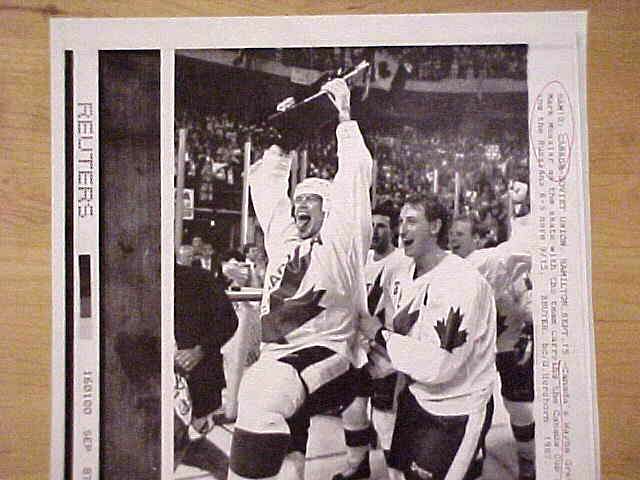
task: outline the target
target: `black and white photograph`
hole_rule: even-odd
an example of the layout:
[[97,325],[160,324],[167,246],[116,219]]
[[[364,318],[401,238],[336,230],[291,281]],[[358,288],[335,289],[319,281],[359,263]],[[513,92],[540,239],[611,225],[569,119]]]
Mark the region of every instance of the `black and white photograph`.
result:
[[[52,448],[52,476],[77,479],[270,480],[561,480],[598,478],[597,409],[595,402],[590,274],[584,70],[584,15],[576,13],[352,16],[59,21],[52,24],[52,86],[55,213],[64,220],[55,226],[54,274],[59,332],[54,335],[53,371],[55,376],[52,434],[61,438]],[[103,33],[95,40],[83,41],[98,26]]]
[[[180,392],[176,412],[185,425],[176,430],[176,478],[219,478],[229,464],[228,478],[268,478],[358,480],[373,478],[535,479],[535,423],[533,413],[533,350],[528,126],[527,45],[458,45],[454,46],[298,48],[176,51],[176,94],[175,123],[177,209],[175,289],[176,380]],[[183,414],[190,399],[190,415]]]

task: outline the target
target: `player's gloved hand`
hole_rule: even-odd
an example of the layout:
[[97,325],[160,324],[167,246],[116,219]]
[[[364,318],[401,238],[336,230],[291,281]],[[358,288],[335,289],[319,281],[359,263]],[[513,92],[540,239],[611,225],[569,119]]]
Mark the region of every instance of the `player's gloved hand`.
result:
[[330,99],[338,111],[340,122],[348,121],[351,119],[350,114],[350,91],[346,81],[340,78],[335,79],[330,81],[322,86],[321,90],[327,92]]
[[372,342],[371,347],[368,353],[368,362],[366,367],[371,378],[376,379],[383,378],[395,372],[395,370],[387,353],[385,348],[375,342]]
[[525,323],[520,335],[520,337],[514,348],[516,355],[518,365],[524,365],[532,359],[534,345],[533,334],[533,325],[530,323]]

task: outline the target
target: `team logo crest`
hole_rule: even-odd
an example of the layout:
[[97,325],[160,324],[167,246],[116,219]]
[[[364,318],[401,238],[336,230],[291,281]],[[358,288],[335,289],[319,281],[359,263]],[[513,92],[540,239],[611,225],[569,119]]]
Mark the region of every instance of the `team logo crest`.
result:
[[451,306],[447,318],[437,321],[435,327],[434,327],[440,339],[440,347],[452,353],[455,348],[462,346],[467,341],[467,330],[460,330],[460,326],[464,317],[460,312],[459,306],[455,311]]
[[310,266],[311,260],[311,249],[304,255],[300,256],[300,246],[298,246],[289,260],[284,267],[279,286],[269,294],[269,311],[262,316],[262,340],[266,342],[283,342],[286,335],[313,318],[325,309],[319,303],[327,291],[323,289],[317,290],[313,287],[303,294],[296,297],[302,281]]
[[[420,306],[413,308],[416,302],[415,299],[411,301],[394,316],[393,322],[394,330],[395,332],[403,335],[407,335],[420,316]],[[428,286],[425,290],[424,297],[422,302],[422,306],[426,306],[428,301]]]

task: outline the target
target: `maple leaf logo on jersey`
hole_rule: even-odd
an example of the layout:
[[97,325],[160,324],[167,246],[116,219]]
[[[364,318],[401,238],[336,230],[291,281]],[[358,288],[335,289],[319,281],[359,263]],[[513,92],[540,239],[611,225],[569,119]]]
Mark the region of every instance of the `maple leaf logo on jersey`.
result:
[[[407,305],[397,312],[393,319],[393,324],[394,332],[398,333],[402,335],[407,335],[419,317],[420,311],[419,307],[414,310],[410,309],[414,305],[414,301],[410,301]],[[422,303],[423,307],[427,305],[428,297],[428,286],[425,290],[424,298]]]
[[459,306],[455,311],[451,306],[447,318],[436,322],[436,326],[434,327],[440,339],[440,347],[452,353],[454,349],[463,345],[467,339],[467,330],[459,330],[461,324],[464,317],[460,312]]
[[368,294],[367,301],[369,314],[372,316],[376,313],[376,310],[383,292],[382,285],[382,276],[384,268],[381,269],[374,282],[368,289]]
[[283,342],[286,335],[313,318],[326,308],[318,305],[327,290],[317,290],[313,287],[297,298],[293,298],[298,291],[303,279],[309,268],[311,260],[311,248],[305,256],[300,257],[300,246],[297,246],[291,259],[286,263],[280,284],[269,296],[269,312],[262,316],[262,340],[266,342]]
[[271,284],[274,285],[279,281],[278,287],[270,293],[270,305],[278,305],[288,298],[291,298],[298,291],[303,279],[309,268],[311,260],[311,252],[313,245],[312,243],[309,252],[301,257],[300,254],[301,245],[297,246],[294,251],[289,257],[286,264],[282,265],[276,270],[276,274],[271,276]]

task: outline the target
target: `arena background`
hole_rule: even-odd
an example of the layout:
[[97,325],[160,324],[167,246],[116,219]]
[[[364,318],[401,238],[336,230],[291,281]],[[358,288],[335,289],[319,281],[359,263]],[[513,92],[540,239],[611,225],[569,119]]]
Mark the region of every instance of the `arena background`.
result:
[[[376,180],[372,192],[376,204],[389,203],[399,210],[405,195],[411,191],[434,190],[450,208],[473,215],[486,225],[485,236],[494,243],[507,239],[509,219],[516,206],[509,199],[508,189],[515,181],[529,185],[527,116],[526,45],[488,45],[361,49],[343,48],[176,51],[175,144],[177,153],[181,128],[186,132],[186,157],[176,161],[184,161],[184,187],[192,192],[185,205],[181,244],[190,244],[195,236],[214,247],[214,262],[231,250],[240,250],[245,241],[261,243],[260,228],[253,220],[249,205],[248,233],[241,233],[243,169],[246,142],[250,142],[251,162],[255,162],[278,135],[278,129],[265,121],[285,97],[303,98],[317,89],[314,83],[323,72],[334,72],[341,66],[355,64],[364,57],[372,63],[367,84],[361,77],[352,87],[352,117],[358,121],[375,160]],[[329,478],[344,465],[344,444],[339,416],[319,416],[313,421],[307,475],[309,479]],[[305,139],[297,149],[305,165],[298,164],[292,177],[292,184],[307,176],[332,177],[336,170],[334,123],[322,119],[305,128]],[[509,420],[496,390],[497,409],[488,439],[488,456],[484,480],[517,478],[517,461]],[[226,461],[233,424],[216,427],[208,436],[219,449],[218,463]],[[214,474],[183,464],[176,469],[176,479],[220,478],[226,474],[224,463]],[[373,455],[373,478],[384,476],[381,451]],[[517,207],[519,215],[528,213],[528,192]],[[456,202],[456,171],[459,176],[458,197]]]
[[[274,133],[264,121],[280,101],[289,96],[298,98],[313,90],[310,85],[320,74],[368,58],[373,64],[372,80],[365,100],[362,74],[352,94],[353,115],[360,123],[370,149],[377,162],[376,204],[390,201],[398,207],[407,191],[432,188],[432,172],[439,169],[439,193],[452,204],[455,170],[461,172],[461,201],[473,210],[488,209],[486,202],[505,201],[506,189],[482,194],[484,189],[493,190],[498,183],[515,180],[528,184],[528,165],[526,45],[513,46],[376,48],[269,49],[221,51],[178,51],[176,57],[176,129],[188,128],[187,149],[189,156],[185,171],[185,187],[194,189],[195,220],[185,222],[185,242],[195,235],[203,236],[219,248],[235,247],[240,243],[238,220],[241,204],[243,150],[245,141],[252,140],[252,162],[271,141]],[[307,131],[307,140],[298,150],[308,150],[308,165],[303,176],[331,177],[336,168],[334,124],[315,122]],[[210,228],[212,219],[219,228]]]

